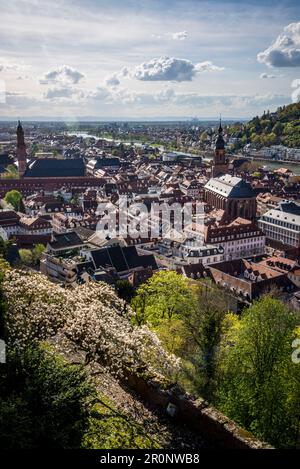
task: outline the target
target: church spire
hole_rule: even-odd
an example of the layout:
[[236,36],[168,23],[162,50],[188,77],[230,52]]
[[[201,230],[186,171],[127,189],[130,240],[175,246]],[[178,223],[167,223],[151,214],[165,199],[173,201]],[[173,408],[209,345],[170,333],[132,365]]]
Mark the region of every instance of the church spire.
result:
[[219,135],[223,133],[223,130],[221,120],[221,116],[220,114],[219,127],[218,131]]
[[223,130],[222,126],[221,115],[220,117],[218,131],[218,135],[216,141],[215,148],[214,163],[212,169],[212,177],[216,177],[221,174],[226,174],[228,170],[228,166],[225,154],[225,142],[223,136]]
[[25,142],[24,137],[24,132],[20,120],[18,121],[17,132],[17,146],[16,155],[18,162],[19,177],[23,177],[24,175],[26,170],[27,160],[27,155]]

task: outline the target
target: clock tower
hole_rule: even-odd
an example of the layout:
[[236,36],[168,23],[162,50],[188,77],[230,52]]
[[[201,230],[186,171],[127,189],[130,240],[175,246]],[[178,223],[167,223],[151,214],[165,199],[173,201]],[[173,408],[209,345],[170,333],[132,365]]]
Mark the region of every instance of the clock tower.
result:
[[228,171],[228,162],[225,155],[225,143],[223,137],[223,129],[221,123],[221,118],[218,130],[218,136],[216,142],[214,159],[214,163],[212,167],[212,177],[216,177],[222,174],[226,174]]

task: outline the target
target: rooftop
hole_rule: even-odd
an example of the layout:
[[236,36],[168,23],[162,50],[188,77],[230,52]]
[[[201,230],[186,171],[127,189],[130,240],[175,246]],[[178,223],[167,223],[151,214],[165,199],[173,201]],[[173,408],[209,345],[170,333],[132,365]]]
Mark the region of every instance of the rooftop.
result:
[[241,178],[233,176],[227,174],[219,177],[210,179],[205,186],[204,186],[206,190],[211,190],[220,195],[225,197],[238,198],[249,198],[254,197],[254,193],[252,188],[250,184],[245,181]]

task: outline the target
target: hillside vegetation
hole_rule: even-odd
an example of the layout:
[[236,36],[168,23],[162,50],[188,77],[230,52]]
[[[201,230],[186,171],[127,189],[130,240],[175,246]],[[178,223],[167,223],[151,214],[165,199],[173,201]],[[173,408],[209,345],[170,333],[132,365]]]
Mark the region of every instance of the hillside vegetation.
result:
[[241,147],[247,143],[250,143],[257,147],[282,144],[288,147],[300,147],[300,103],[296,103],[281,107],[271,114],[268,110],[261,117],[257,116],[250,120],[246,125],[238,123],[229,128],[229,133],[233,136],[241,139],[240,143]]

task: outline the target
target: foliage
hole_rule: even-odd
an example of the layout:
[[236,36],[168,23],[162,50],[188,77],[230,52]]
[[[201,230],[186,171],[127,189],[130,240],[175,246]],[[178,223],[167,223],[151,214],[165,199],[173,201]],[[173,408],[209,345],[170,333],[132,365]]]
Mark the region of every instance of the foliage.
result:
[[88,399],[92,397],[93,391],[85,373],[79,366],[71,365],[47,349],[35,346],[27,348],[21,353],[14,349],[9,349],[6,364],[0,366],[0,445],[1,449],[48,448],[79,448],[83,434],[88,425]]
[[137,324],[144,324],[149,321],[153,325],[158,324],[163,319],[170,319],[185,309],[189,307],[190,301],[190,289],[187,280],[182,276],[173,271],[162,271],[154,274],[147,283],[143,284],[138,288],[136,296],[133,298],[132,305],[135,312],[135,320]]
[[14,164],[11,164],[7,166],[3,175],[2,174],[2,178],[7,179],[18,179],[19,177],[18,169],[17,168]]
[[300,102],[277,108],[276,112],[270,113],[269,111],[264,113],[261,117],[256,116],[244,126],[243,124],[231,126],[228,131],[232,136],[237,136],[241,139],[243,144],[250,142],[258,148],[271,145],[282,144],[291,147],[300,147]]
[[125,414],[114,408],[107,398],[101,397],[101,402],[94,405],[91,411],[89,419],[89,426],[83,437],[82,444],[83,448],[88,449],[139,449],[143,449],[147,448],[152,449],[159,448],[160,446],[156,439],[148,435],[142,425],[135,422]]
[[130,303],[135,294],[135,290],[132,284],[127,280],[120,280],[116,282],[115,286],[117,294],[119,297],[128,303]]
[[140,323],[148,322],[159,337],[166,349],[180,357],[183,361],[183,373],[180,378],[205,398],[212,400],[215,387],[218,350],[222,335],[222,324],[228,309],[227,304],[221,292],[215,288],[204,287],[196,282],[191,283],[185,278],[174,272],[168,272],[162,271],[152,277],[147,283],[140,286],[133,300],[132,304],[136,312],[135,321]]
[[259,438],[265,439],[276,446],[295,446],[299,437],[299,424],[300,372],[299,365],[293,363],[291,357],[291,345],[295,334],[296,316],[279,300],[268,296],[257,301],[243,313],[238,329],[236,325],[230,341],[228,334],[224,342],[220,358],[219,405],[220,409],[240,424],[251,431]]
[[187,330],[194,345],[191,360],[195,367],[198,375],[198,392],[206,399],[212,401],[214,397],[217,367],[217,358],[223,331],[223,322],[228,309],[227,303],[220,290],[213,288],[200,286],[196,289],[194,305],[189,311],[183,310],[182,316]]
[[15,190],[10,190],[12,191],[7,192],[4,198],[5,202],[6,202],[12,206],[14,210],[18,211],[20,210],[20,206],[22,199],[22,195],[19,191]]
[[87,361],[96,360],[116,374],[121,373],[126,369],[135,370],[145,370],[150,376],[172,374],[178,366],[178,360],[164,350],[155,334],[149,330],[147,326],[138,327],[131,324],[130,320],[132,313],[130,307],[124,312],[124,301],[118,298],[111,287],[104,283],[91,282],[73,289],[63,289],[59,286],[49,282],[42,274],[12,270],[6,273],[3,284],[3,292],[8,307],[6,318],[9,342],[23,348],[33,341],[39,342],[59,333],[78,348],[85,352]]
[[5,241],[0,235],[0,258],[7,259],[8,254],[11,247],[13,243],[13,241],[11,240]]
[[38,265],[43,253],[45,249],[44,245],[42,244],[37,244],[32,250],[26,249],[20,249],[19,252],[20,258],[22,263],[27,266],[34,266]]

